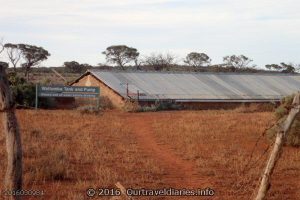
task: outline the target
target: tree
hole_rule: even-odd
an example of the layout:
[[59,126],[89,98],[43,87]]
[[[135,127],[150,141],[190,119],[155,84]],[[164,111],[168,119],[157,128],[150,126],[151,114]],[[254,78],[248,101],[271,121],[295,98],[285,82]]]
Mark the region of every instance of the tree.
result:
[[75,61],[72,61],[68,62],[64,62],[64,67],[65,67],[67,72],[74,73],[82,73],[86,71],[88,69],[92,68],[92,66],[88,64],[81,64]]
[[195,67],[193,68],[200,67],[210,64],[211,60],[208,55],[207,55],[204,53],[192,52],[187,55],[185,60],[183,61],[190,66]]
[[281,71],[279,72],[286,73],[295,73],[295,71],[299,69],[299,65],[296,65],[291,63],[287,64],[283,62],[281,63],[279,64],[281,65],[275,64],[269,64],[265,65],[266,68],[270,70]]
[[223,59],[224,63],[226,67],[231,67],[241,69],[239,68],[255,67],[255,65],[249,66],[249,65],[253,60],[243,55],[238,55],[240,56],[234,55],[230,55],[232,56],[225,56]]
[[137,70],[141,70],[141,67],[143,63],[143,61],[137,58],[134,60],[134,61],[136,69]]
[[159,71],[165,69],[169,70],[169,69],[171,66],[176,64],[175,58],[176,57],[172,55],[168,53],[169,54],[163,55],[162,53],[156,54],[152,53],[152,54],[144,59],[144,62],[146,65],[153,66],[154,70]]
[[5,48],[9,59],[11,63],[13,66],[15,73],[16,71],[17,63],[18,63],[21,57],[21,53],[22,54],[20,49],[19,49],[17,44],[14,44],[8,43],[4,45]]
[[116,64],[122,68],[124,71],[125,69],[125,65],[131,62],[132,62],[136,61],[139,56],[139,52],[135,48],[129,47],[125,45],[117,45],[113,46],[107,47],[106,51],[102,52],[105,56],[106,54],[106,59],[108,63]]
[[272,69],[277,71],[282,69],[282,66],[281,66],[277,64],[268,64],[264,66],[266,67],[266,68],[270,70],[272,70]]
[[296,65],[292,64],[293,63],[287,64],[283,62],[281,63],[282,69],[283,67],[282,73],[295,73],[296,69]]
[[19,48],[22,54],[22,56],[25,61],[26,62],[22,64],[22,66],[25,70],[25,77],[27,77],[27,81],[29,78],[29,73],[31,68],[39,64],[43,61],[47,59],[50,55],[50,53],[46,50],[44,48],[26,44],[18,44],[18,48]]

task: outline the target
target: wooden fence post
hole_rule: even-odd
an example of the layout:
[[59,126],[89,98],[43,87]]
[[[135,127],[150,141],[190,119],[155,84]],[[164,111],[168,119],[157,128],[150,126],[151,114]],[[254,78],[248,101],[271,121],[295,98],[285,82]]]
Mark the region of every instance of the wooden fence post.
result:
[[259,189],[258,190],[257,197],[256,195],[255,200],[264,200],[268,191],[270,188],[270,179],[277,162],[279,159],[281,155],[282,146],[288,132],[294,121],[297,114],[299,113],[300,107],[299,102],[300,104],[300,93],[298,92],[295,96],[293,102],[292,106],[293,106],[286,120],[281,124],[280,125],[280,129],[277,134],[274,146],[270,156],[267,162],[267,164],[262,176]]
[[[8,81],[6,76],[5,67],[0,62],[0,112],[2,115],[3,124],[5,137],[6,137],[7,161],[7,167],[5,179],[5,189],[9,191],[16,191],[22,189],[22,148],[21,141],[17,119],[15,115],[15,107],[14,101],[11,94]],[[10,196],[9,199],[21,199],[21,196]]]

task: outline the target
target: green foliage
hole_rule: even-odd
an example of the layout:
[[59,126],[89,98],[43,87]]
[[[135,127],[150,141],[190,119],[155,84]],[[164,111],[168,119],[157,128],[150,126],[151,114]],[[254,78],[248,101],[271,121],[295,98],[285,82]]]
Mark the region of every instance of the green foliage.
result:
[[283,62],[281,63],[279,64],[281,65],[275,64],[269,64],[265,65],[266,68],[270,70],[281,71],[279,72],[286,73],[295,73],[296,69],[300,66],[298,65],[296,65],[291,63],[287,64]]
[[164,110],[177,110],[181,109],[181,106],[179,105],[174,104],[174,102],[170,101],[157,101],[156,100],[155,105],[157,111]]
[[137,60],[139,56],[139,52],[135,48],[129,47],[125,45],[115,45],[113,46],[107,47],[106,51],[102,52],[106,57],[107,62],[114,64],[116,64],[122,68],[124,70],[125,65],[132,62],[137,62]]
[[[249,67],[249,65],[253,60],[243,55],[238,55],[240,56],[234,55],[230,55],[232,56],[226,56],[223,58],[224,64],[227,67],[229,67],[237,69],[241,68],[245,68]],[[253,67],[255,67],[255,65],[250,66]]]
[[17,105],[20,105],[28,107],[34,107],[35,103],[35,85],[26,81],[24,78],[18,76],[14,73],[10,73],[9,75],[8,73],[8,78],[12,92],[14,99]]
[[285,73],[294,73],[296,71],[296,67],[292,64],[287,64],[282,62],[281,65],[283,69],[282,72]]
[[174,104],[174,102],[168,101],[156,101],[155,103],[148,106],[140,106],[137,101],[131,102],[132,101],[127,101],[125,104],[124,109],[125,111],[130,112],[153,112],[167,110],[178,110],[182,109],[182,106]]
[[145,106],[139,107],[141,108],[137,111],[140,112],[153,112],[158,111],[156,106],[154,105],[150,105],[152,106]]
[[93,67],[88,64],[81,64],[75,61],[72,61],[68,62],[64,62],[65,72],[74,73],[83,73],[88,69],[92,68]]
[[278,70],[282,70],[282,66],[281,66],[277,64],[269,64],[265,65],[266,68],[270,70],[272,70],[272,69],[277,71]]
[[185,60],[183,61],[190,66],[196,67],[200,67],[206,65],[208,65],[211,61],[211,60],[208,55],[207,55],[204,53],[192,52],[187,55]]
[[17,44],[17,47],[20,51],[23,58],[25,62],[21,65],[25,70],[25,76],[27,76],[27,80],[29,79],[28,74],[29,76],[29,72],[32,67],[37,65],[41,63],[43,61],[47,59],[50,55],[50,53],[46,50],[44,48],[26,44]]

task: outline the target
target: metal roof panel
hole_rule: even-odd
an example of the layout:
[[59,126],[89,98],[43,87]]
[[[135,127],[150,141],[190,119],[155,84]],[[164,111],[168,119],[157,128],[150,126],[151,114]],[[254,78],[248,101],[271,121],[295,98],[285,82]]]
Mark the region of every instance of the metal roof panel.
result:
[[[168,99],[184,101],[201,101],[212,100],[216,101],[221,100],[233,100],[238,101],[251,100],[255,101],[266,100],[279,100],[284,96],[291,94],[300,90],[300,75],[262,74],[254,74],[210,73],[168,73],[146,72],[116,72],[110,71],[88,70],[96,77],[121,95],[126,97],[127,84],[128,84],[129,94],[137,94],[137,89],[142,94],[139,98],[143,100],[164,99]],[[136,95],[135,95],[131,98],[136,98]]]

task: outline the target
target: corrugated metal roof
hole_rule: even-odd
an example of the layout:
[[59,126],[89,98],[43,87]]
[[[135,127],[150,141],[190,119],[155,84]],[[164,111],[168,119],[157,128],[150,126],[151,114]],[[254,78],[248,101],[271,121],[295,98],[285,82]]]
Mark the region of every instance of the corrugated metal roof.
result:
[[169,73],[147,72],[116,72],[89,70],[92,74],[111,88],[125,98],[127,98],[127,85],[128,83],[129,94],[130,98],[137,98],[137,90],[140,94],[140,100],[146,100],[167,99],[184,102],[189,101],[194,102],[198,101],[209,102],[216,102],[220,101],[226,102],[230,101],[234,102],[261,101],[277,101],[284,97],[300,90],[300,75],[264,74],[245,74],[211,73]]

